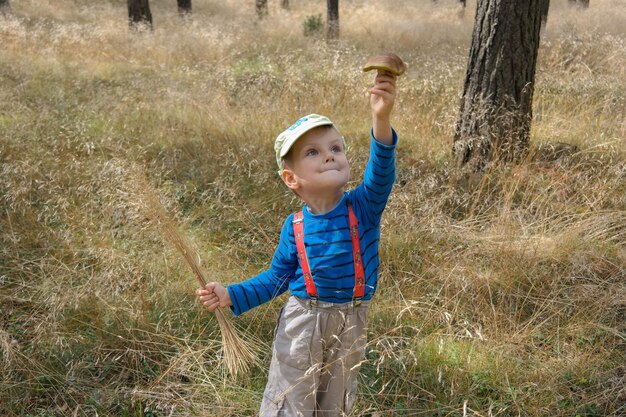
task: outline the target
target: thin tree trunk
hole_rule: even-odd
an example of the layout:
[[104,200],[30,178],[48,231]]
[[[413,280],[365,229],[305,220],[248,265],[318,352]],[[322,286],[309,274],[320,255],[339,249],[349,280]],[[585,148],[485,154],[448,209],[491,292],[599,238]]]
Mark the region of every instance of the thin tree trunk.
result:
[[[466,6],[466,0],[458,0],[458,1],[462,6],[464,9]],[[438,0],[432,0],[433,3],[438,3]]]
[[543,31],[545,28],[547,24],[549,7],[550,3],[550,0],[543,0],[542,3],[541,8],[542,6],[541,13],[541,30]]
[[569,5],[583,9],[587,9],[589,6],[590,0],[568,0]]
[[177,0],[178,11],[181,16],[186,16],[191,14],[192,10],[192,0]]
[[259,19],[261,19],[265,18],[268,14],[268,9],[267,0],[256,0],[255,2],[256,12]]
[[127,5],[128,3],[129,23],[131,28],[135,28],[142,24],[146,25],[151,28],[152,26],[152,17],[149,4],[149,0],[128,0]]
[[493,160],[512,161],[524,155],[528,148],[537,55],[540,37],[542,0],[478,0],[476,14],[460,112],[456,125],[453,150],[458,166],[473,172],[482,172],[488,162]]
[[289,10],[290,8],[289,0],[281,0],[281,7],[282,9]]
[[466,4],[466,0],[459,0],[461,7],[458,13],[459,18],[463,19],[465,16]]
[[[462,7],[466,7],[466,0],[458,0],[459,3],[461,3]],[[438,0],[432,0],[433,3],[438,3]]]
[[339,38],[339,0],[327,0],[327,39],[331,40]]

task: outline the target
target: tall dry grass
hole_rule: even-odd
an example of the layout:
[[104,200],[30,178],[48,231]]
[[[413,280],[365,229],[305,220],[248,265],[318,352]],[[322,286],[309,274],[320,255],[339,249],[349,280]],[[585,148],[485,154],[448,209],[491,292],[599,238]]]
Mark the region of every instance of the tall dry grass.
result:
[[595,0],[585,13],[568,8],[566,1],[553,1],[539,56],[532,136],[534,150],[544,143],[565,142],[579,147],[571,156],[537,151],[537,157],[515,166],[493,168],[472,188],[455,182],[450,151],[472,28],[473,2],[462,16],[454,1],[341,1],[342,39],[335,45],[301,35],[306,17],[324,12],[325,2],[293,2],[289,13],[270,1],[270,18],[258,24],[252,3],[195,1],[193,18],[182,25],[172,1],[152,1],[155,29],[152,33],[128,33],[124,1],[12,1],[13,16],[0,20],[0,415],[165,415],[250,416],[256,413],[265,381],[275,317],[283,298],[236,318],[241,330],[265,343],[258,353],[264,363],[242,382],[228,378],[220,361],[221,337],[217,320],[195,302],[193,276],[153,229],[147,228],[120,194],[125,172],[119,161],[141,164],[172,206],[168,208],[200,248],[211,278],[227,284],[250,277],[269,264],[284,217],[300,205],[276,178],[271,146],[276,133],[304,113],[329,114],[347,138],[355,182],[360,177],[367,155],[369,109],[365,91],[371,80],[358,70],[366,55],[392,49],[410,64],[401,84],[393,123],[402,137],[398,152],[398,181],[384,217],[379,291],[372,306],[367,357],[355,415],[490,416],[617,416],[626,414],[626,252],[625,8],[607,0]]
[[[204,288],[210,281],[202,261],[194,244],[180,229],[162,203],[157,191],[153,187],[140,168],[136,167],[129,167],[126,174],[127,175],[125,191],[128,197],[126,204],[137,208],[138,212],[145,217],[148,223],[157,230],[161,237],[173,247],[184,260],[196,279],[200,288]],[[224,364],[231,377],[236,378],[241,375],[247,374],[256,361],[256,351],[262,346],[240,336],[227,314],[219,307],[215,312],[222,336],[222,348]]]

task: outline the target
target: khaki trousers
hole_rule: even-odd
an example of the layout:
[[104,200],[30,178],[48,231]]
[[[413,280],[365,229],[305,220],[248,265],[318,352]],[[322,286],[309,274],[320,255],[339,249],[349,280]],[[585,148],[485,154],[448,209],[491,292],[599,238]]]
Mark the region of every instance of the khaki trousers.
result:
[[367,327],[368,301],[363,301],[360,306],[353,306],[352,302],[340,304],[319,302],[313,307],[310,301],[291,296],[281,311],[275,332],[271,365],[260,411],[260,417],[337,417],[347,415],[353,405],[359,368],[364,359],[367,339]]

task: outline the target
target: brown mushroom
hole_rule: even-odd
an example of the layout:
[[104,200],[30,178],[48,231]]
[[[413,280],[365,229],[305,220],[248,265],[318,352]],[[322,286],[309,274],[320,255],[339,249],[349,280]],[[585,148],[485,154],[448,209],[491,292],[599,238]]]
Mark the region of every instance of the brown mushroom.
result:
[[363,68],[363,71],[367,72],[375,69],[379,71],[387,71],[391,73],[396,76],[402,75],[405,71],[406,67],[401,58],[395,54],[391,53],[387,53],[385,54],[373,56],[368,58]]

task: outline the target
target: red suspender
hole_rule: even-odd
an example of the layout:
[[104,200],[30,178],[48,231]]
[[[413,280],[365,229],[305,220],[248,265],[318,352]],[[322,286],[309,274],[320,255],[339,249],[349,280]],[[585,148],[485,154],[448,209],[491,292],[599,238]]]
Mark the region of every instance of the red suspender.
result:
[[355,276],[354,298],[359,299],[364,296],[365,282],[365,277],[360,246],[360,240],[358,228],[358,221],[353,211],[349,202],[347,204],[349,215],[350,233],[352,242]]
[[295,214],[293,222],[294,232],[299,261],[302,268],[306,287],[307,293],[311,298],[317,298],[318,295],[316,289],[311,273],[308,260],[305,249],[304,242],[303,217],[303,212],[301,211]]
[[[358,221],[349,202],[347,204],[349,217],[350,233],[352,243],[355,277],[355,285],[353,295],[353,299],[358,301],[364,296],[365,282],[365,276],[360,245],[360,241],[358,227]],[[311,272],[304,244],[303,212],[301,211],[294,215],[293,223],[295,240],[300,264],[302,268],[307,292],[308,296],[313,300],[316,300],[318,296]]]

